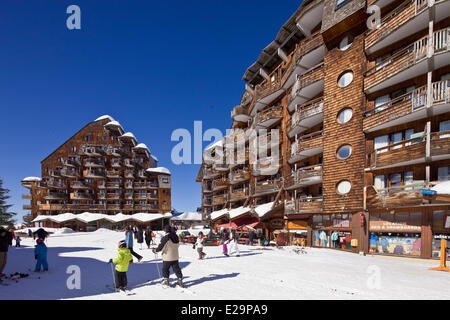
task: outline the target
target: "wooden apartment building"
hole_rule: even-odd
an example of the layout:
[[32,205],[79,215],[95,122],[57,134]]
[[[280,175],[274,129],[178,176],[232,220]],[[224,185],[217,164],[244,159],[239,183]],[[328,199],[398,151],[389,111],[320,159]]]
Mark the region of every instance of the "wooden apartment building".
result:
[[124,131],[120,123],[109,116],[102,116],[84,127],[41,162],[41,177],[30,177],[23,180],[22,185],[30,190],[30,194],[23,195],[23,199],[30,199],[30,205],[24,205],[24,210],[30,210],[33,218],[40,216],[53,216],[69,213],[78,214],[86,212],[97,214],[114,215],[120,213],[127,215],[138,213],[166,213],[171,211],[171,176],[169,170],[157,166],[157,158],[151,154],[147,146],[143,143],[139,143],[132,133]]
[[[244,161],[230,164],[229,159],[237,160],[237,153],[228,153],[225,163],[213,163],[206,158],[196,179],[202,183],[202,207],[204,218],[210,218],[215,225],[251,226],[264,229],[267,237],[274,240],[274,234],[279,234],[278,241],[288,243],[293,234],[304,235],[308,246],[333,248],[358,252],[402,255],[429,258],[439,256],[440,238],[450,237],[450,203],[425,198],[420,191],[450,179],[450,0],[306,0],[282,27],[275,40],[264,49],[256,62],[247,69],[243,78],[246,88],[240,104],[231,111],[233,129],[243,130],[210,148],[221,148],[231,141],[246,142],[246,153],[239,153]],[[258,129],[279,130],[279,140],[276,146],[279,156],[275,157],[260,144],[257,152],[266,155],[251,162],[248,149],[253,140],[247,133]],[[379,26],[367,13],[367,8],[375,4],[382,11]],[[262,170],[274,161],[279,161],[278,169],[268,174]],[[269,135],[267,146],[272,143]]]

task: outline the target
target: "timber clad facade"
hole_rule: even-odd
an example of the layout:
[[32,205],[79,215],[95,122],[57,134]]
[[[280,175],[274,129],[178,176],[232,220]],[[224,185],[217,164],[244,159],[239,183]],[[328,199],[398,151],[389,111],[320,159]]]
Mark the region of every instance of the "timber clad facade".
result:
[[[450,0],[402,0],[316,0],[305,1],[283,26],[276,38],[245,73],[246,88],[240,104],[232,110],[232,132],[223,141],[205,149],[204,161],[196,180],[202,183],[202,209],[204,217],[217,226],[226,226],[230,223],[243,230],[248,226],[263,229],[267,238],[281,244],[301,242],[311,246],[348,250],[359,252],[413,256],[428,258],[439,256],[440,238],[450,238],[450,205],[448,197],[426,197],[420,192],[450,179]],[[206,154],[217,154],[231,142],[235,148],[245,145],[245,152],[226,151],[226,163],[215,164]],[[380,6],[381,13],[380,26],[369,18],[370,29],[366,23],[369,17],[365,10],[372,5]],[[267,143],[259,143],[259,150],[253,155],[251,145],[262,139],[251,134],[260,129],[268,130]],[[280,134],[277,144],[271,143],[275,129]]]
[[108,116],[104,116],[88,124],[41,162],[41,178],[23,180],[22,185],[30,190],[30,194],[22,197],[30,200],[30,205],[23,206],[25,210],[30,210],[33,217],[42,216],[53,216],[66,213],[78,214],[86,212],[113,215],[120,213],[128,215],[138,213],[162,213],[171,211],[171,179],[170,172],[157,167],[157,159],[152,155],[145,144],[138,144],[136,139],[132,133],[125,133],[119,123]]

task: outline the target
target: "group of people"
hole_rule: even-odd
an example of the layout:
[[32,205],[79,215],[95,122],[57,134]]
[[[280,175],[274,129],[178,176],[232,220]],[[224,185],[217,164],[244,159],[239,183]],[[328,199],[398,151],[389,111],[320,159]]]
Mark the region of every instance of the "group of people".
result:
[[[138,243],[143,243],[144,233],[142,229],[130,226],[127,226],[125,234],[125,239],[120,241],[118,245],[118,257],[107,262],[115,265],[115,289],[123,291],[127,290],[127,272],[134,255],[139,262],[144,258],[133,250],[133,237],[136,237]],[[183,276],[179,264],[179,238],[174,228],[167,224],[164,228],[165,235],[162,238],[160,243],[157,247],[152,249],[152,251],[155,255],[159,252],[162,252],[163,267],[162,265],[163,285],[166,286],[170,286],[169,281],[170,269],[171,267],[178,279],[176,286],[185,287],[182,280]],[[148,248],[150,248],[154,235],[148,226],[145,232],[145,238]]]
[[[229,230],[225,228],[221,228],[221,235],[223,254],[228,257],[231,253],[233,250],[237,257],[241,256],[240,255],[239,246],[238,247],[239,233],[234,229],[230,228],[230,230]],[[228,248],[228,245],[230,245],[230,248]]]

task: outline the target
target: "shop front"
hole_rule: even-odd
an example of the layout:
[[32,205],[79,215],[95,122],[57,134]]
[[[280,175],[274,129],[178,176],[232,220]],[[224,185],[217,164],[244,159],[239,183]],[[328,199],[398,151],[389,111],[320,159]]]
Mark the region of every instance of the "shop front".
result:
[[287,228],[289,235],[289,243],[290,245],[294,245],[307,246],[308,244],[307,238],[308,232],[308,222],[309,216],[305,215],[303,219],[302,218],[290,219],[287,222]]
[[370,214],[369,233],[369,253],[373,253],[393,255],[400,255],[420,257],[422,253],[422,211],[403,211],[401,212],[378,212]]
[[331,214],[327,215],[323,214],[313,215],[312,222],[312,247],[318,247],[329,248],[347,250],[351,250],[352,232],[352,214]]
[[447,259],[449,258],[448,254],[450,251],[450,210],[434,210],[432,217],[432,228],[433,232],[432,247],[432,258],[441,258],[441,246],[442,240],[447,240]]

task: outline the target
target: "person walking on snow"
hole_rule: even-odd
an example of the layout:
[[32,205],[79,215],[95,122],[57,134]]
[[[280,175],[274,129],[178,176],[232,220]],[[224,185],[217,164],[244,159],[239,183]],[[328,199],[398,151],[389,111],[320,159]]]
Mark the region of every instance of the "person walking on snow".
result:
[[3,272],[7,262],[8,249],[9,245],[9,236],[7,231],[2,227],[0,227],[0,278],[4,277],[5,275]]
[[207,254],[203,252],[203,247],[204,247],[203,243],[205,238],[202,232],[199,232],[196,243],[193,245],[194,249],[197,248],[197,251],[199,255],[199,260],[203,260],[206,255]]
[[132,255],[138,259],[138,263],[139,262],[141,261],[143,257],[136,253],[133,249],[133,230],[131,226],[129,226],[127,227],[126,236],[126,240],[125,238],[126,245]]
[[150,246],[152,242],[152,231],[150,227],[151,226],[148,226],[145,231],[145,241],[147,245],[148,249],[150,249]]
[[139,227],[136,235],[137,241],[140,245],[140,249],[142,250],[142,244],[144,241],[144,235],[141,227]]
[[183,288],[184,286],[182,280],[183,276],[179,264],[179,238],[174,229],[170,225],[166,225],[164,228],[165,235],[163,236],[159,245],[157,248],[152,250],[155,254],[158,252],[162,252],[163,267],[162,268],[163,277],[164,279],[162,284],[165,286],[170,286],[169,279],[170,273],[169,269],[172,268],[178,279],[177,285]]
[[223,254],[228,257],[228,249],[227,245],[229,241],[229,234],[227,229],[223,228],[222,229],[222,242],[223,242],[222,246],[223,250]]
[[240,255],[240,253],[238,245],[239,234],[238,233],[236,230],[232,229],[230,233],[230,238],[229,242],[231,243],[230,251],[230,255],[233,250],[237,257],[241,256]]
[[19,247],[20,247],[21,240],[20,236],[17,236],[16,239],[16,245],[14,246]]
[[126,241],[123,240],[119,242],[118,255],[116,259],[110,259],[108,263],[115,263],[115,275],[114,273],[115,281],[115,289],[124,291],[127,290],[127,273],[129,264],[132,260],[132,256],[130,251],[127,247]]
[[35,272],[39,272],[41,271],[41,267],[42,265],[43,269],[44,272],[48,271],[47,254],[47,247],[44,242],[44,240],[40,238],[36,240],[37,244],[34,251],[35,255],[35,259],[37,260],[35,270]]

